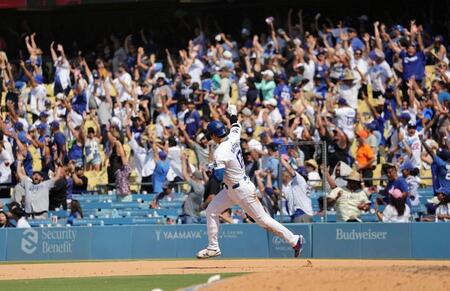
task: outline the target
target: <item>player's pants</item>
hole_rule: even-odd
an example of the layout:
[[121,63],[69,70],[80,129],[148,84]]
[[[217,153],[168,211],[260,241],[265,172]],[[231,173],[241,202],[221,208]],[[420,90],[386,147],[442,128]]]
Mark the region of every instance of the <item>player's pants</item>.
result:
[[299,236],[294,234],[280,223],[273,219],[270,215],[265,212],[263,207],[257,198],[255,185],[248,179],[244,180],[241,180],[239,188],[233,189],[222,189],[210,203],[206,210],[207,221],[208,241],[209,239],[208,249],[215,250],[219,249],[218,239],[219,225],[220,227],[219,215],[225,210],[237,204],[249,215],[255,220],[257,224],[287,241],[290,245],[295,246],[298,240]]

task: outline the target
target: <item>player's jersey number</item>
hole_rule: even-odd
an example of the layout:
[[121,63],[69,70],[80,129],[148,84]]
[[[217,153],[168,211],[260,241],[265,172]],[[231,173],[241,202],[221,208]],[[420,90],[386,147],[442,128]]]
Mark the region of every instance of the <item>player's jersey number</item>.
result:
[[239,164],[242,170],[244,167],[244,163],[242,153],[240,149],[236,154],[236,157]]

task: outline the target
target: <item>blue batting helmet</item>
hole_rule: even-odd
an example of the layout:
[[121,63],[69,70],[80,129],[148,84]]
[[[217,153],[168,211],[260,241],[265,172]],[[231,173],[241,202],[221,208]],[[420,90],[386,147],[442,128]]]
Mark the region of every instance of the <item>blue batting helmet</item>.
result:
[[227,132],[225,127],[223,123],[219,121],[213,120],[215,121],[212,121],[208,124],[207,129],[211,135],[214,135],[218,137],[222,137],[226,135]]

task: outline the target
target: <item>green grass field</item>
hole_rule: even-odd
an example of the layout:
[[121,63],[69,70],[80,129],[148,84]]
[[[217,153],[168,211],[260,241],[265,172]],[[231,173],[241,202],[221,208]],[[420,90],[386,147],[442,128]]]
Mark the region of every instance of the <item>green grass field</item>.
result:
[[[155,288],[159,288],[165,291],[194,285],[204,283],[215,274],[189,274],[185,275],[161,275],[139,276],[94,277],[92,278],[69,278],[47,279],[19,280],[10,280],[0,281],[0,290],[25,291],[31,290],[36,291],[51,291],[55,290],[72,291],[90,290],[101,291],[119,291],[130,290],[137,291],[144,290],[149,291]],[[224,278],[240,275],[242,273],[227,273],[220,276]]]

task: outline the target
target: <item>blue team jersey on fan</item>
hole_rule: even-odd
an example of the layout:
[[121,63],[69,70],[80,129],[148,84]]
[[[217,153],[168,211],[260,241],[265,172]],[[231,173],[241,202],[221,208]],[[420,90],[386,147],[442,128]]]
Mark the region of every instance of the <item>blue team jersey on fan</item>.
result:
[[279,84],[274,90],[274,96],[276,97],[277,101],[277,106],[282,116],[284,116],[284,110],[285,110],[284,106],[281,101],[283,100],[288,101],[292,100],[291,99],[291,90],[289,86],[285,84]]
[[450,188],[450,163],[446,162],[439,157],[435,156],[431,165],[433,184],[433,190],[435,191],[441,187],[448,189]]

